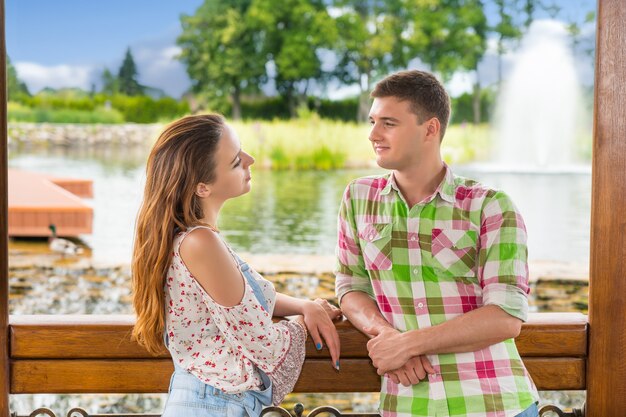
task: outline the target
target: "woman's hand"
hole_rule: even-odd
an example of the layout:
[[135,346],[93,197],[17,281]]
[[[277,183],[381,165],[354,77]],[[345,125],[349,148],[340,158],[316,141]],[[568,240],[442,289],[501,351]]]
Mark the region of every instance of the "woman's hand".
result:
[[306,301],[303,307],[303,315],[305,324],[308,331],[318,350],[322,349],[324,340],[329,349],[334,367],[339,370],[340,343],[338,334],[332,320],[341,317],[341,311],[323,299],[317,299],[314,301]]
[[337,320],[341,318],[342,317],[342,313],[340,309],[330,303],[325,299],[319,298],[318,298],[314,300],[314,302],[322,306],[328,315],[331,320]]

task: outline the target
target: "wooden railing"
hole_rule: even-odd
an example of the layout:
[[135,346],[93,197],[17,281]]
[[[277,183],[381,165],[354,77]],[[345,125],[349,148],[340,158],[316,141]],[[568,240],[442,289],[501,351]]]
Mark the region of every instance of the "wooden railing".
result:
[[[14,394],[37,393],[166,393],[173,368],[168,352],[164,351],[156,357],[151,356],[129,338],[134,321],[132,316],[101,316],[93,315],[73,316],[52,315],[48,316],[10,316],[10,392]],[[530,315],[529,321],[523,325],[521,333],[516,342],[525,363],[539,390],[582,390],[586,388],[585,373],[588,330],[587,317],[578,313],[538,313]],[[307,342],[306,361],[295,391],[303,393],[320,392],[377,392],[380,388],[380,379],[372,366],[366,351],[366,338],[347,322],[336,323],[341,339],[341,371],[337,372],[331,366],[327,350],[318,352],[311,341]]]

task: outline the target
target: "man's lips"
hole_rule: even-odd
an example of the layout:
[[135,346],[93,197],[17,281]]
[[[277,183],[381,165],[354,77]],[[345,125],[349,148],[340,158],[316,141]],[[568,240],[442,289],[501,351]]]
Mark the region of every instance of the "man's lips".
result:
[[374,149],[377,154],[380,153],[384,152],[390,149],[389,147],[381,146],[374,146]]

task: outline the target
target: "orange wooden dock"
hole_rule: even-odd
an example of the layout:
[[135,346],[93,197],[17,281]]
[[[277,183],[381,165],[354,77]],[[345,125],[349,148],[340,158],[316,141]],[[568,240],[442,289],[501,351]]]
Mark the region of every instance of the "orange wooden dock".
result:
[[54,224],[57,229],[57,235],[67,237],[75,236],[92,233],[93,209],[80,198],[93,198],[93,184],[91,180],[64,178],[58,178],[48,175],[13,169],[8,169],[8,235],[12,237],[26,237],[51,236],[49,225]]

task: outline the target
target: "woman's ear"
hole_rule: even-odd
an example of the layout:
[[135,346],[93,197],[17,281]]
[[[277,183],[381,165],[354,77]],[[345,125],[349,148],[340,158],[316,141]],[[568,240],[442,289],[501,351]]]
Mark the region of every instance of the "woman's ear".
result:
[[196,189],[195,193],[198,197],[203,198],[209,197],[211,193],[211,189],[210,188],[207,184],[203,183],[199,183],[196,187]]

